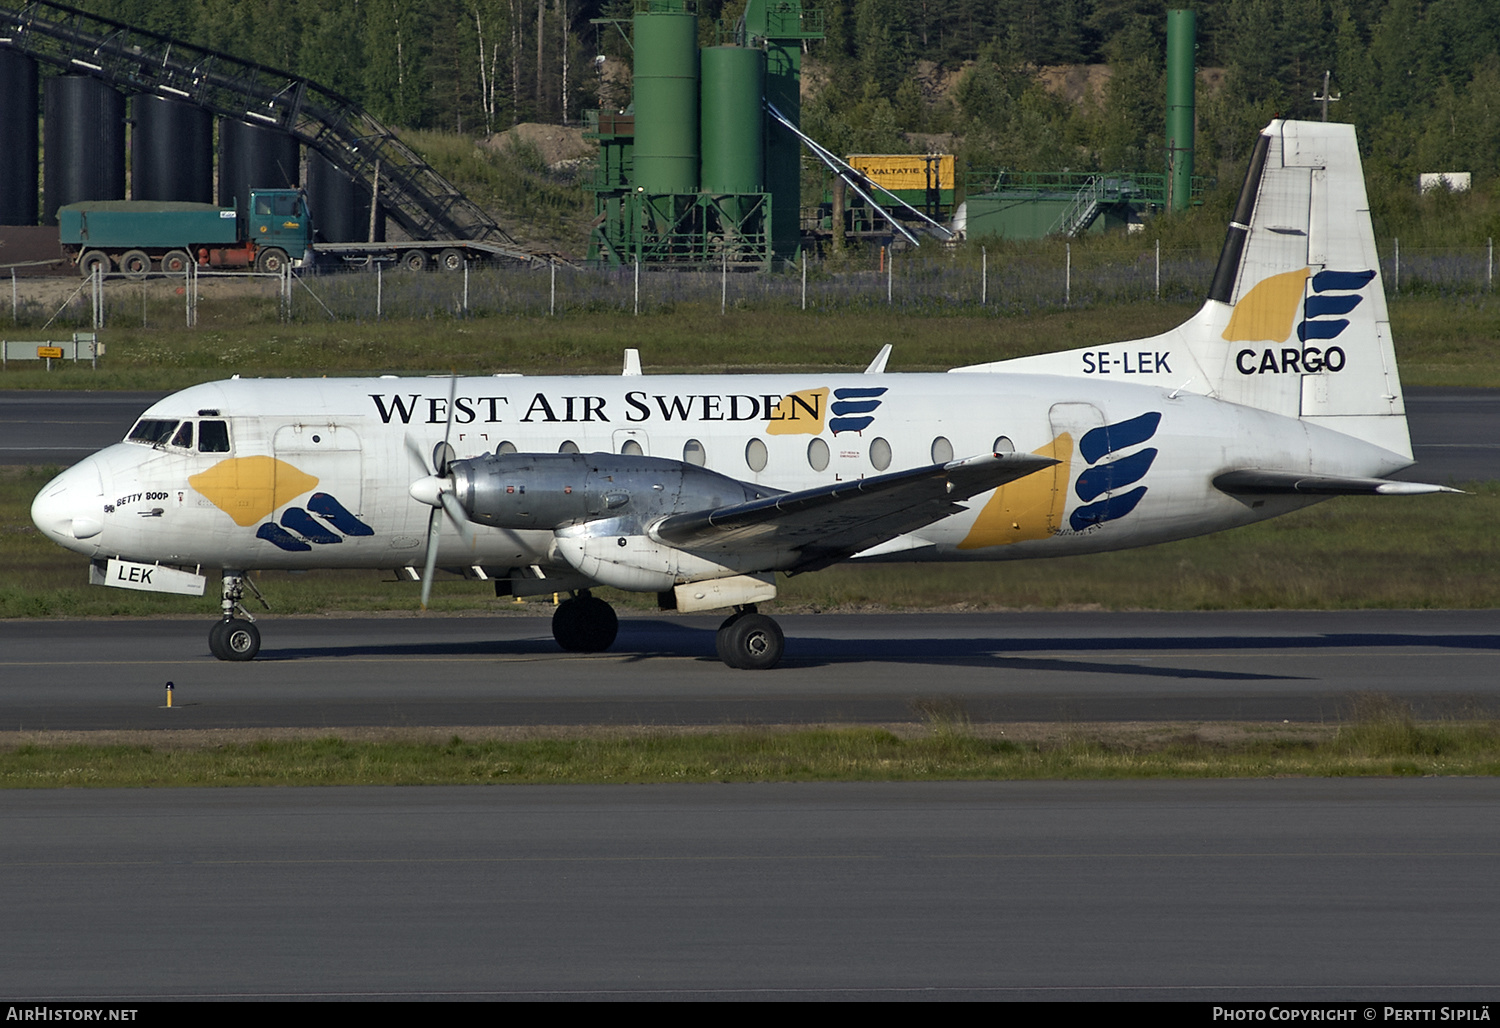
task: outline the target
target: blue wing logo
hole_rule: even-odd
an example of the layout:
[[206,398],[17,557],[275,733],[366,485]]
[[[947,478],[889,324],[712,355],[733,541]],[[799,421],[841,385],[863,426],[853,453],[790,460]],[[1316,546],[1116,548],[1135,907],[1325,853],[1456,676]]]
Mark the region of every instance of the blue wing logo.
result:
[[1161,418],[1160,412],[1150,412],[1129,420],[1093,429],[1082,436],[1077,451],[1090,466],[1078,476],[1074,491],[1084,503],[1072,512],[1069,524],[1077,532],[1126,516],[1134,510],[1148,490],[1144,485],[1122,491],[1140,481],[1150,469],[1158,453],[1157,448],[1147,447],[1100,464],[1105,457],[1149,441],[1157,431]]
[[330,494],[319,492],[309,497],[306,508],[289,507],[281,514],[280,523],[266,522],[257,529],[256,536],[288,552],[310,551],[313,545],[325,545],[341,543],[346,537],[374,535],[373,529],[351,513]]

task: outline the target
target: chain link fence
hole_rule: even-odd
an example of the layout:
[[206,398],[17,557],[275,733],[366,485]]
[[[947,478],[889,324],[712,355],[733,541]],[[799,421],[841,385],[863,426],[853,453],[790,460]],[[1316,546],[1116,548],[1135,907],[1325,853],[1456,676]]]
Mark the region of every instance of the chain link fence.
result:
[[[218,305],[238,304],[252,321],[373,323],[379,321],[548,316],[609,312],[624,314],[668,313],[680,307],[722,310],[892,311],[910,315],[1000,316],[1154,300],[1193,303],[1205,296],[1219,253],[1202,249],[1167,249],[1148,243],[1132,249],[1063,244],[1026,252],[970,246],[957,250],[877,252],[847,259],[785,264],[773,273],[738,271],[731,266],[688,270],[659,267],[581,268],[562,264],[538,268],[475,266],[451,273],[374,269],[289,272],[285,277],[218,273],[136,279],[110,274],[96,283],[57,280],[51,297],[35,298],[35,280],[27,280],[27,298],[12,280],[11,321],[16,327],[95,329],[113,325],[195,326]],[[1494,284],[1494,247],[1404,248],[1392,239],[1381,247],[1381,266],[1387,291],[1394,295],[1472,296],[1490,292]]]

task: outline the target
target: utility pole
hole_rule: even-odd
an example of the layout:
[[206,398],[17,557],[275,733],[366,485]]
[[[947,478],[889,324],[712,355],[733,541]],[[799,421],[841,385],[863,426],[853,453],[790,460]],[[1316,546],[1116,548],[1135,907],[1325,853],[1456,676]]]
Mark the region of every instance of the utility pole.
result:
[[1322,121],[1326,123],[1328,119],[1328,103],[1337,102],[1341,99],[1341,95],[1329,95],[1331,71],[1325,70],[1321,95],[1314,94],[1313,100],[1322,102]]

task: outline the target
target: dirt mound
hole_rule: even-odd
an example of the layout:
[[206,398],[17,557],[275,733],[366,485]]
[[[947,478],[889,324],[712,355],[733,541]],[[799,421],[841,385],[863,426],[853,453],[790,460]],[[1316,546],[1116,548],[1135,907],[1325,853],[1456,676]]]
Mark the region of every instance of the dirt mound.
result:
[[496,133],[487,140],[484,145],[497,149],[519,142],[535,146],[549,168],[566,167],[594,155],[597,148],[593,142],[583,140],[583,126],[564,126],[534,123],[521,123],[502,133]]

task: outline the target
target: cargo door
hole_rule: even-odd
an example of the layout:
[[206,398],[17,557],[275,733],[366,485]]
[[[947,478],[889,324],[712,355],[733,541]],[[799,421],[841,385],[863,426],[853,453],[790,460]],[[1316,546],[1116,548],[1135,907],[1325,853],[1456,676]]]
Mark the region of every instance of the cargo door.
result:
[[358,434],[350,426],[323,424],[293,424],[279,428],[273,438],[278,498],[290,498],[286,506],[272,515],[280,526],[310,544],[338,543],[347,537],[373,534],[362,520],[362,450]]

